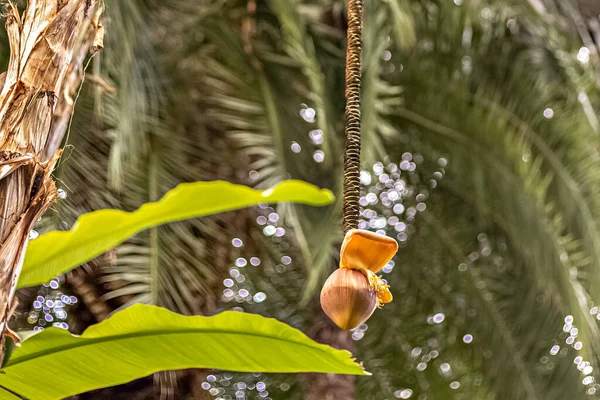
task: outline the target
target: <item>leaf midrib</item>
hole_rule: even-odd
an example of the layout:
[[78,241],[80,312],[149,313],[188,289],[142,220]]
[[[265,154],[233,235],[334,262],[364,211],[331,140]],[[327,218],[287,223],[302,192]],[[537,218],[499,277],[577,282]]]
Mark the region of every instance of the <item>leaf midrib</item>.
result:
[[54,347],[50,349],[39,351],[30,355],[23,356],[14,362],[9,361],[8,365],[4,369],[6,373],[10,372],[10,368],[29,361],[51,355],[83,347],[115,341],[119,341],[133,338],[156,337],[166,335],[199,334],[224,334],[267,339],[314,349],[326,354],[329,352],[325,349],[306,343],[270,336],[253,333],[239,332],[221,329],[204,329],[200,330],[179,329],[175,330],[164,330],[136,332],[97,338],[86,338],[81,336],[77,339],[82,343],[73,343],[66,345]]

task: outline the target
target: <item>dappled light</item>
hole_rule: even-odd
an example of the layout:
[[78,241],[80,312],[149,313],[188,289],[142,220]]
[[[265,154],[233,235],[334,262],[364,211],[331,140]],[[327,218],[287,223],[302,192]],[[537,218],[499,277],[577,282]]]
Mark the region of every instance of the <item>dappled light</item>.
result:
[[583,400],[600,398],[600,2],[592,0],[169,0],[6,0],[0,38],[0,174],[0,399],[205,400]]

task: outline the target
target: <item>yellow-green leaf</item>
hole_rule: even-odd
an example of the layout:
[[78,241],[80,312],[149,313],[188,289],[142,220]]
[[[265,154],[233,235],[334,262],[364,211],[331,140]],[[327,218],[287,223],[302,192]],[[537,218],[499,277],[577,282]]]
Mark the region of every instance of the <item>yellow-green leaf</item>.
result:
[[263,203],[290,202],[321,206],[329,204],[333,201],[333,195],[329,190],[321,189],[301,181],[289,180],[282,182],[269,190],[261,191],[245,186],[222,181],[185,183],[170,191],[159,201],[145,204],[133,212],[110,209],[96,211],[82,215],[70,231],[52,231],[30,242],[17,288],[42,284],[98,256],[116,246],[140,231],[162,224],[243,208]]
[[180,315],[159,307],[139,304],[125,309],[102,322],[89,328],[80,337],[58,328],[50,328],[28,339],[15,351],[0,375],[0,386],[31,399],[58,399],[94,389],[120,384],[164,370],[175,370],[193,368],[206,368],[246,372],[278,372],[289,373],[308,372],[365,375],[369,374],[351,358],[351,354],[313,341],[301,332],[279,321],[257,315],[234,312],[226,312],[210,317]]

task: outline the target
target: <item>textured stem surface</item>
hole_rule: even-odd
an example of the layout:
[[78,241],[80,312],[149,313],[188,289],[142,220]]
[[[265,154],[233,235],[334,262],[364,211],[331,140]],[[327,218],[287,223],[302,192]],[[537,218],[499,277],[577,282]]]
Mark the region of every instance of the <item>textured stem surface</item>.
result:
[[6,25],[11,51],[8,69],[4,75],[0,95],[0,340],[0,364],[3,358],[4,337],[10,317],[16,305],[14,301],[16,286],[31,231],[37,221],[57,197],[56,187],[51,175],[60,155],[59,147],[68,125],[60,121],[71,116],[74,91],[81,81],[81,62],[94,42],[94,37],[99,25],[96,16],[89,15],[96,7],[96,0],[30,0],[24,13],[20,15],[16,5],[7,3]]
[[346,64],[346,111],[346,125],[345,134],[346,138],[344,158],[344,207],[343,226],[344,234],[350,230],[358,228],[360,187],[360,151],[361,145],[360,138],[361,130],[360,117],[361,64],[363,0],[348,0],[348,22]]

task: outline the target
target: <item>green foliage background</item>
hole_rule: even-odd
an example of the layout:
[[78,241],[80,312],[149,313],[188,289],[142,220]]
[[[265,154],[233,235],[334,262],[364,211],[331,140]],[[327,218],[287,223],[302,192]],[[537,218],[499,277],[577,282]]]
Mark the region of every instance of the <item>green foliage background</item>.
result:
[[[362,110],[365,193],[364,224],[374,230],[383,230],[401,240],[401,249],[385,277],[390,282],[395,299],[348,340],[375,376],[354,381],[356,399],[542,399],[593,398],[600,388],[595,382],[600,358],[600,332],[597,320],[600,278],[600,149],[598,111],[600,102],[597,5],[590,1],[544,0],[436,0],[365,0],[365,24]],[[167,2],[106,0],[107,48],[93,60],[78,105],[58,177],[68,194],[43,227],[72,223],[80,213],[105,207],[133,209],[160,196],[180,182],[223,179],[265,188],[287,178],[302,179],[340,194],[343,144],[345,5],[341,0],[175,0]],[[157,304],[185,314],[211,313],[234,307],[275,317],[315,335],[324,323],[313,304],[321,283],[333,267],[341,238],[339,202],[326,209],[287,205],[276,209],[263,208],[151,229],[66,278],[66,289],[89,294],[71,314],[72,326],[80,328],[105,317],[107,311],[136,302]],[[158,375],[158,393],[146,380],[111,393],[147,393],[151,396],[196,396],[193,390],[205,382],[212,398],[235,398],[239,381],[248,387],[266,382],[271,399],[303,399],[316,382],[295,377],[238,375],[206,372]],[[282,237],[264,234],[259,216],[286,231]],[[239,258],[259,257],[261,266],[234,266]],[[395,189],[399,199],[384,201],[380,194]],[[228,278],[237,292],[227,297],[223,281]],[[266,293],[265,302],[253,301],[253,293]],[[323,151],[323,162],[315,162],[315,151]],[[377,205],[366,200],[370,193],[377,195]],[[243,247],[232,247],[234,237],[243,241]],[[392,205],[402,203],[402,212],[396,213]],[[251,300],[237,294],[247,289]]]

